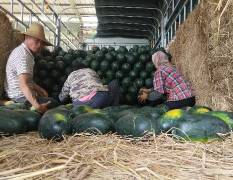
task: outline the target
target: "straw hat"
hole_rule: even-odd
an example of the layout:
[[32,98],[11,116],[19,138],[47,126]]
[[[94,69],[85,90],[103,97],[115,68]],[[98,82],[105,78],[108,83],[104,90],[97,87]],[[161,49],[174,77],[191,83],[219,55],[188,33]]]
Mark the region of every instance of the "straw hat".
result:
[[33,37],[37,39],[42,40],[45,44],[47,46],[52,46],[52,44],[46,40],[43,26],[41,24],[37,23],[33,22],[35,23],[32,23],[30,27],[28,28],[26,32],[22,32],[22,34]]

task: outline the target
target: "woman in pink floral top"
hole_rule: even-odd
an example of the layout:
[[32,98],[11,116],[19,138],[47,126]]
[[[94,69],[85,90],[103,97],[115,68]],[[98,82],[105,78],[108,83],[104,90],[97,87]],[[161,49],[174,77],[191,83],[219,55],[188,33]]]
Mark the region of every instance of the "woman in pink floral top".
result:
[[167,100],[164,104],[170,109],[182,108],[185,107],[189,106],[191,107],[195,105],[195,97],[191,86],[189,82],[186,80],[184,78],[170,62],[168,56],[165,52],[161,51],[157,51],[159,52],[154,53],[152,57],[152,61],[156,68],[157,69],[154,75],[153,85],[153,89],[148,89],[142,88],[140,89],[138,98],[139,102],[143,103],[147,100],[157,102],[155,101],[160,101],[165,94]]

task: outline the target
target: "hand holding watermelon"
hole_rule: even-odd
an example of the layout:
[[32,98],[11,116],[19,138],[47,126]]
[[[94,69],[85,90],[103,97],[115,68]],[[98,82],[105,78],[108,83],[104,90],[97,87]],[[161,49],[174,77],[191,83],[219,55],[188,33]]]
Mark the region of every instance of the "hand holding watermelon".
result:
[[144,92],[146,91],[141,91],[143,92],[139,94],[138,97],[138,101],[141,103],[146,103],[144,102],[148,99],[149,93]]
[[140,94],[144,93],[142,92],[149,94],[151,90],[143,87],[144,88],[140,88],[139,93]]
[[48,109],[48,105],[52,102],[50,101],[47,102],[42,104],[37,104],[39,105],[34,106],[37,112],[38,111],[39,113],[43,113],[47,111]]

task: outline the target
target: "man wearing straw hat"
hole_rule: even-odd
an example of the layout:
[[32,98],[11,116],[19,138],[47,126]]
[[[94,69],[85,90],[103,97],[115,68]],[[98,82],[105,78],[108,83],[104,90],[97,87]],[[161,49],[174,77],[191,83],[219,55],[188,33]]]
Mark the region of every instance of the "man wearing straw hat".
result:
[[14,49],[11,53],[8,59],[6,67],[6,72],[5,89],[7,94],[10,99],[16,102],[24,103],[28,101],[37,111],[43,113],[47,110],[47,106],[50,102],[40,104],[38,98],[41,97],[48,97],[48,93],[42,88],[40,86],[33,82],[34,55],[39,52],[45,46],[49,46],[53,45],[46,40],[43,26],[38,23],[32,23],[30,27],[26,30],[28,31],[21,33],[25,35],[25,39],[23,43]]

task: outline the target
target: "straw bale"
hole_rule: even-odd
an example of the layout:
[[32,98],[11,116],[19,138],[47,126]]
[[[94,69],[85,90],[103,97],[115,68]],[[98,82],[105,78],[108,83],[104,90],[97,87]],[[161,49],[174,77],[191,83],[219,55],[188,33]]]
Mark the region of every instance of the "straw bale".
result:
[[174,61],[178,68],[191,82],[195,90],[198,104],[200,104],[212,107],[213,109],[233,111],[233,97],[232,93],[233,87],[232,83],[233,75],[233,35],[233,5],[232,1],[226,6],[228,0],[219,1],[213,0],[209,1],[203,0],[200,4],[189,16],[187,20],[180,27],[176,35],[174,42],[170,45],[169,50],[173,55]]
[[0,99],[3,95],[4,89],[5,69],[5,67],[7,60],[12,48],[12,35],[13,33],[11,24],[9,20],[5,15],[4,13],[0,12],[0,32],[1,30],[0,37]]
[[233,161],[232,151],[233,145],[233,134],[224,141],[215,141],[211,143],[203,144],[204,143],[180,142],[176,141],[167,135],[163,134],[157,137],[146,137],[139,139],[127,139],[121,138],[113,134],[106,135],[92,136],[81,134],[70,137],[65,137],[65,140],[61,142],[55,142],[44,140],[39,138],[37,133],[32,133],[9,137],[3,137],[0,141],[0,179],[80,179],[172,179],[225,179],[233,178],[233,169],[232,171]]

